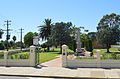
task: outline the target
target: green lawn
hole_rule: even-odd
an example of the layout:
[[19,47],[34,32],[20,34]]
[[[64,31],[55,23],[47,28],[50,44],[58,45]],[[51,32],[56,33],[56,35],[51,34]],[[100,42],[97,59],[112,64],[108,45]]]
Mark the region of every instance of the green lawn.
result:
[[56,52],[47,52],[39,53],[40,59],[39,57],[40,63],[41,63],[54,59],[59,58],[55,56],[61,55],[57,53],[60,53],[58,51]]
[[93,52],[95,55],[97,53],[96,50],[100,50],[100,54],[102,55],[101,59],[120,59],[120,51],[116,48],[110,48],[110,52],[112,53],[107,53],[107,49],[94,49]]
[[[59,57],[55,57],[61,55],[60,53],[59,55],[60,49],[61,48],[54,48],[54,51],[56,52],[45,52],[39,53],[40,55],[40,63],[41,63],[54,59],[58,58]],[[68,49],[68,52],[74,52],[72,50]]]
[[[96,50],[100,50],[101,55],[102,54],[105,54],[107,51],[107,49],[94,49],[93,52],[95,55],[97,53]],[[114,52],[119,53],[120,51],[119,52],[117,48],[110,48],[110,52]]]
[[[51,60],[58,58],[59,57],[55,57],[61,55],[60,53],[59,55],[60,49],[61,48],[54,48],[54,51],[46,52],[41,52],[40,50],[39,57],[40,55],[39,59],[40,63],[41,63]],[[13,55],[11,55],[13,56],[9,58],[14,59],[21,59],[22,58],[23,59],[27,59],[29,57],[27,55],[31,52],[22,52],[24,53],[20,53]],[[68,49],[68,52],[74,52],[72,50]],[[43,49],[42,48],[42,50],[43,50]]]

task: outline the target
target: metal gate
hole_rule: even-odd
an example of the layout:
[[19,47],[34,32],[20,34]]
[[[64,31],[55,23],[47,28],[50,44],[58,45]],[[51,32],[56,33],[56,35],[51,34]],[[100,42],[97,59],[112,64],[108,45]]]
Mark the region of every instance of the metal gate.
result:
[[40,64],[40,51],[39,47],[36,47],[35,58],[36,58],[35,61],[36,59],[35,64],[38,65]]

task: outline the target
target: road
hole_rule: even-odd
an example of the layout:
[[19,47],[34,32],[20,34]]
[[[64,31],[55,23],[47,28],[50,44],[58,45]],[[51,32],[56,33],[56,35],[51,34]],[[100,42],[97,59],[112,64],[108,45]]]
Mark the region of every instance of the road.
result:
[[[20,51],[21,49],[12,49],[14,50],[8,50],[11,51]],[[24,48],[26,49],[22,49],[22,50],[28,50],[30,48]],[[1,52],[5,52],[7,50],[2,50],[4,51],[0,51]]]
[[0,79],[66,79],[64,78],[49,78],[37,77],[22,77],[10,76],[0,76]]

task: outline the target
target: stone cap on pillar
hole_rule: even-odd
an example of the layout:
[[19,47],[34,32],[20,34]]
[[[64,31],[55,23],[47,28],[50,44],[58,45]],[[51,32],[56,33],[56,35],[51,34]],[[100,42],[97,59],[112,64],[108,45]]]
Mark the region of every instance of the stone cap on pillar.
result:
[[63,46],[62,44],[62,48],[64,48],[68,49],[68,46],[64,44]]
[[36,48],[36,47],[32,45],[31,47],[30,45],[30,50],[35,50]]

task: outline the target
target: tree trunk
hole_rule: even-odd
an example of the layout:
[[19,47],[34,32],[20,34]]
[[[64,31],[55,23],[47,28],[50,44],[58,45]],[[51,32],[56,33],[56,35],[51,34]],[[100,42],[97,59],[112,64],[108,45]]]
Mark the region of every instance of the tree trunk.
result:
[[109,43],[108,45],[107,43],[107,53],[110,53],[109,49],[110,47]]
[[60,54],[62,54],[62,45],[60,45]]
[[49,45],[48,47],[47,45],[47,51],[51,50],[50,49]]
[[110,53],[109,48],[107,48],[107,53]]

